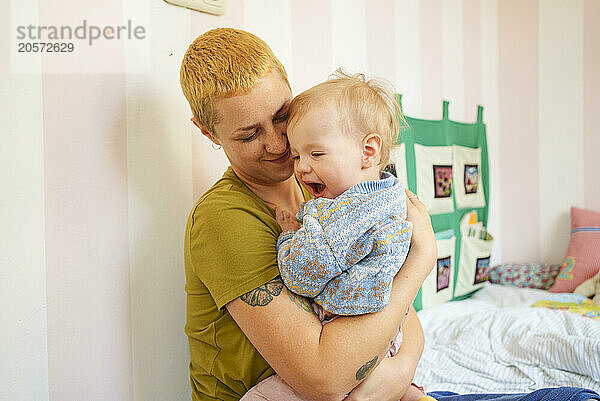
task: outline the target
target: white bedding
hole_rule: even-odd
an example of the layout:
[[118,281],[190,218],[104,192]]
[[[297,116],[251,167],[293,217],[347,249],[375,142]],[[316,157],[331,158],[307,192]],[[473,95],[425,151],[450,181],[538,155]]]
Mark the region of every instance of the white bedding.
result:
[[561,311],[530,307],[534,302],[553,295],[545,291],[494,285],[488,285],[469,299],[463,301],[447,303],[418,313],[425,332],[425,349],[414,380],[418,384],[425,386],[427,391],[445,390],[460,393],[528,392],[544,387],[571,386],[588,388],[600,393],[600,321]]

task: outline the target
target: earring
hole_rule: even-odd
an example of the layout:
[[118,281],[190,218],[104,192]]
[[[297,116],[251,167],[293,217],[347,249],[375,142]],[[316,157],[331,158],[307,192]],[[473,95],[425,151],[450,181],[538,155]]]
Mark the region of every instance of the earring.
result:
[[211,142],[211,145],[214,150],[220,150],[222,147],[219,145],[217,145],[213,142]]

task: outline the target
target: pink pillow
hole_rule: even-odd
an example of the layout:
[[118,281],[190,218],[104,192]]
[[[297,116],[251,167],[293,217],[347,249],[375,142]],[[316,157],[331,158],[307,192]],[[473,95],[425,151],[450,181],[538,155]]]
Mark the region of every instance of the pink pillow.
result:
[[600,212],[571,207],[571,236],[569,246],[563,264],[554,284],[549,290],[551,292],[571,292],[584,281],[593,276],[600,270]]

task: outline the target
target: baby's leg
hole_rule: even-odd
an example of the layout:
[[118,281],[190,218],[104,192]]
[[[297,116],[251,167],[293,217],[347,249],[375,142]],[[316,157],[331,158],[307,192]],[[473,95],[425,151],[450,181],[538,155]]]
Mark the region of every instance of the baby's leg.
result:
[[[400,401],[435,401],[435,399],[425,394],[422,387],[417,386],[416,384],[412,383]],[[390,348],[387,353],[386,357],[391,357],[395,356],[400,348],[402,341],[402,332],[403,331],[399,330],[398,334],[391,344]]]
[[390,345],[390,347],[386,355],[386,357],[391,357],[395,356],[400,348],[402,341],[402,332],[400,329],[396,337]]
[[321,305],[318,304],[314,302],[312,302],[312,306],[314,311],[317,315],[322,324],[323,325],[324,325],[339,317],[339,315],[335,315],[334,313],[324,310]]
[[241,401],[311,401],[309,399],[305,398],[295,391],[295,390],[282,380],[280,376],[275,374],[260,382],[249,390],[240,400]]
[[400,328],[397,335],[391,344],[387,354],[386,353],[386,357],[391,357],[395,356],[400,348],[402,341],[402,334],[401,327],[404,322],[409,314],[410,308],[409,308],[402,319],[400,326]]

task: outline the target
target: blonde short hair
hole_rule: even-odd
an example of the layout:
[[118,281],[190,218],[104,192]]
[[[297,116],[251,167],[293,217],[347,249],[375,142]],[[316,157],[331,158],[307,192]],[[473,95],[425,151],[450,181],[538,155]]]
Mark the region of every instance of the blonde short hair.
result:
[[390,150],[397,140],[400,129],[407,126],[406,122],[394,93],[392,85],[383,79],[366,79],[365,75],[360,73],[351,75],[339,69],[328,80],[305,91],[294,98],[289,107],[288,129],[291,127],[315,105],[320,105],[328,101],[334,101],[340,115],[339,122],[343,131],[348,135],[358,130],[361,141],[367,134],[378,133],[382,139],[381,157],[379,163],[382,169],[389,161]]
[[183,58],[180,71],[180,83],[184,94],[198,123],[214,135],[214,126],[220,122],[222,118],[214,108],[214,102],[216,98],[233,96],[250,91],[261,78],[273,71],[278,72],[289,87],[287,75],[283,66],[266,43],[255,35],[245,31],[231,28],[218,28],[206,32],[195,39],[186,52]]

